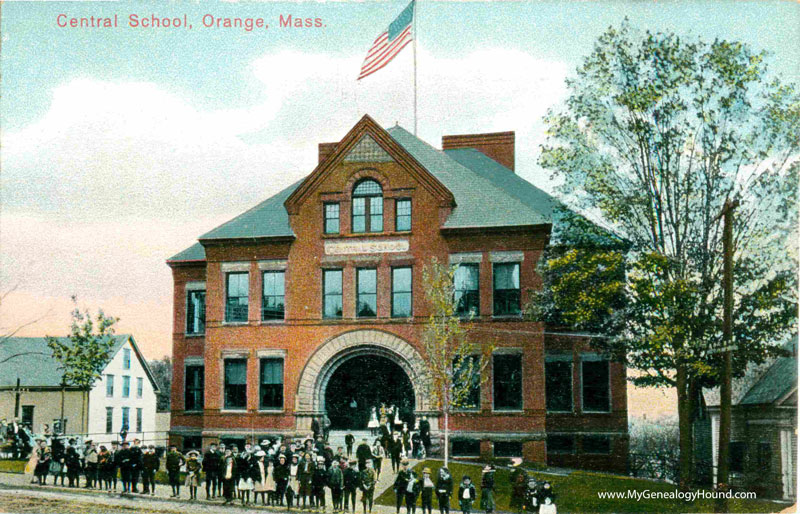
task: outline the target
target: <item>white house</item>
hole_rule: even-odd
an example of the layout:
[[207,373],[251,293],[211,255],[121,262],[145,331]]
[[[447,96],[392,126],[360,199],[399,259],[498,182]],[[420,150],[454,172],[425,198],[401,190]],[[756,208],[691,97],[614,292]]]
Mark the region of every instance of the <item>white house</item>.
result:
[[[132,335],[116,335],[110,354],[110,358],[97,382],[88,394],[88,406],[83,403],[83,393],[76,388],[62,385],[62,373],[44,338],[11,337],[0,346],[0,419],[17,417],[37,434],[46,423],[55,428],[63,414],[67,434],[80,435],[101,444],[117,439],[123,426],[127,426],[128,440],[138,438],[149,444],[163,445],[166,441],[159,441],[156,432],[156,396],[158,386]],[[88,417],[82,412],[86,409]]]

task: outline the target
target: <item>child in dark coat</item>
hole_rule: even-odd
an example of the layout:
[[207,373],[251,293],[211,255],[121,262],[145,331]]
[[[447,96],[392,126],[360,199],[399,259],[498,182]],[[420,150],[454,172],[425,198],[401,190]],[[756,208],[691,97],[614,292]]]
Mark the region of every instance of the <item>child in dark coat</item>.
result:
[[476,497],[476,492],[475,487],[468,475],[464,475],[459,488],[459,494],[458,496],[461,509],[464,514],[470,514],[472,510],[472,507]]

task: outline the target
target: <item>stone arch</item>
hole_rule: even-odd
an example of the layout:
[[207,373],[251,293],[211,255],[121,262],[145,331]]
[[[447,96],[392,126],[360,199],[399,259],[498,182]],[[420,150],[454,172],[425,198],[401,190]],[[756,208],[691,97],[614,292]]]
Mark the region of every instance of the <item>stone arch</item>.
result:
[[396,335],[383,331],[367,329],[347,332],[334,337],[321,345],[310,358],[301,372],[295,402],[295,411],[298,429],[310,428],[310,418],[324,413],[325,389],[332,375],[343,363],[356,356],[365,354],[378,355],[388,358],[399,365],[407,374],[414,388],[415,402],[415,412],[430,414],[434,407],[428,394],[430,381],[425,362],[421,354],[409,343]]

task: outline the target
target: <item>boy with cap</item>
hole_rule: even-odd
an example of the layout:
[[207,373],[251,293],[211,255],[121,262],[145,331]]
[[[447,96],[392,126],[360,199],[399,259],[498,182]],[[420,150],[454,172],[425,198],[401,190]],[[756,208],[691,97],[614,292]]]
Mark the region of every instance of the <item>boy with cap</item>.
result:
[[116,491],[117,487],[118,474],[119,464],[118,453],[121,449],[118,441],[115,440],[111,442],[110,457],[109,471],[111,479],[113,483],[113,490]]
[[414,514],[416,510],[416,502],[421,490],[422,483],[413,470],[409,472],[408,483],[405,490],[406,514]]
[[209,449],[204,455],[202,462],[202,467],[205,474],[206,481],[205,485],[206,495],[206,499],[211,499],[215,498],[217,494],[219,478],[218,477],[219,471],[221,464],[221,455],[217,452],[215,443],[211,443]]
[[422,514],[432,514],[432,501],[435,485],[431,477],[431,469],[426,467],[423,471],[422,485],[421,494]]
[[437,478],[436,489],[437,497],[439,505],[440,514],[450,514],[450,497],[452,496],[453,484],[452,476],[448,468],[442,466],[439,470]]
[[476,497],[475,487],[472,483],[471,479],[468,475],[464,475],[459,488],[459,503],[463,514],[470,514],[472,509],[473,504]]
[[92,440],[86,440],[86,448],[84,454],[86,485],[85,487],[91,489],[96,487],[98,480],[98,454],[96,446]]
[[367,460],[365,464],[365,469],[360,474],[359,486],[362,492],[361,502],[363,506],[364,514],[367,514],[367,505],[369,505],[369,512],[372,513],[375,486],[377,479],[376,471],[374,470],[372,460]]
[[334,459],[332,462],[329,477],[329,486],[331,490],[333,508],[334,512],[341,511],[342,505],[342,490],[344,486],[344,482],[342,470],[340,469],[339,460]]
[[317,463],[312,479],[312,494],[317,509],[324,512],[326,504],[325,497],[325,487],[327,483],[328,475],[328,471],[325,465],[325,457],[321,455],[316,457]]
[[133,441],[133,445],[130,449],[131,455],[131,476],[132,492],[137,493],[138,491],[138,486],[137,486],[142,468],[143,458],[143,453],[140,439],[136,438]]
[[143,455],[142,472],[143,494],[149,494],[150,496],[154,496],[155,490],[155,475],[160,465],[159,459],[155,452],[155,448],[154,445],[150,445],[145,450]]
[[177,451],[177,447],[175,445],[171,445],[166,457],[166,468],[168,475],[170,485],[172,489],[172,493],[171,497],[176,498],[180,496],[180,469],[185,463],[184,457]]
[[230,448],[226,448],[224,452],[224,456],[221,463],[222,465],[220,473],[220,476],[222,480],[222,487],[223,495],[225,499],[224,503],[225,505],[229,504],[233,501],[234,493],[234,483],[236,475],[236,460],[233,456]]
[[279,506],[283,506],[284,497],[286,494],[288,486],[289,474],[289,466],[285,455],[281,453],[278,456],[278,461],[274,468],[274,477],[276,484],[276,493],[277,503]]
[[123,489],[122,493],[125,494],[130,493],[131,487],[131,473],[132,471],[131,454],[128,441],[123,441],[121,446],[123,447],[117,452],[115,461],[119,468],[120,472]]
[[494,488],[494,483],[495,467],[490,464],[485,467],[482,472],[481,489],[481,508],[486,511],[487,514],[491,514],[494,510],[495,504],[493,496]]
[[351,462],[344,461],[343,465],[344,499],[344,510],[355,512],[356,498],[356,491],[358,487],[359,478],[359,474],[356,468],[356,460],[349,461]]
[[393,487],[396,497],[396,513],[399,514],[401,506],[402,506],[411,473],[408,469],[408,460],[403,460],[401,466],[401,468],[396,477]]

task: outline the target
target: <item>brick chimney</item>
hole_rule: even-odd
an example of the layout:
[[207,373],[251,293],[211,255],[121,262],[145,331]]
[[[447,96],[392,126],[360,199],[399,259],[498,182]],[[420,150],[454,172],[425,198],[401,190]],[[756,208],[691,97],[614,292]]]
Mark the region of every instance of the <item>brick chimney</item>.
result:
[[334,152],[338,143],[336,142],[332,142],[330,143],[320,143],[318,146],[318,163],[322,163],[330,154]]
[[510,131],[508,132],[501,132],[477,134],[451,135],[442,137],[442,150],[465,148],[474,148],[499,163],[514,171],[515,155],[515,132]]

